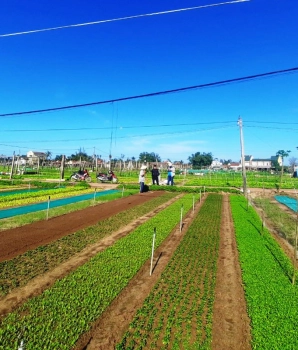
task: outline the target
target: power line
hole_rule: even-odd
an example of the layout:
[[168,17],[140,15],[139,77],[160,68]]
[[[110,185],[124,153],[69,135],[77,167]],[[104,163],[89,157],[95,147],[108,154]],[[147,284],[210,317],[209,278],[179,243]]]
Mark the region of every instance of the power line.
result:
[[178,93],[191,90],[213,87],[235,83],[243,82],[261,78],[271,77],[277,75],[289,73],[295,73],[298,71],[298,67],[293,68],[287,69],[258,74],[253,75],[244,77],[236,78],[209,83],[203,84],[180,88],[145,94],[119,98],[115,99],[94,102],[81,104],[58,107],[27,111],[10,113],[0,114],[0,117],[4,117],[22,115],[41,113],[49,112],[54,111],[59,111],[69,109],[81,108],[91,106],[112,103],[138,99],[152,97],[175,93]]
[[[198,125],[227,124],[234,124],[235,122],[234,120],[232,121],[208,122],[190,123],[166,124],[146,125],[124,126],[120,126],[116,128],[120,130],[132,129],[151,128],[170,127]],[[13,132],[11,133],[18,132],[47,132],[66,131],[101,130],[110,130],[112,127],[82,127],[78,128],[60,128],[38,129],[15,129],[11,130],[7,129],[1,130],[1,132]],[[297,125],[298,122],[291,122],[269,121],[255,121],[245,120],[245,127],[257,127],[248,125],[249,124],[268,124],[291,125]],[[274,127],[264,127],[258,126],[258,128],[272,128]],[[275,129],[282,129],[284,128],[273,128]]]
[[[118,139],[128,139],[133,138],[146,137],[150,136],[152,137],[170,135],[192,134],[197,133],[209,131],[228,129],[237,127],[235,122],[233,127],[228,125],[219,127],[200,129],[193,129],[191,130],[167,132],[155,133],[146,134],[130,135],[118,136]],[[78,139],[79,138],[72,139],[50,140],[34,140],[35,143],[58,142],[64,142],[83,141],[87,141],[110,140],[111,136],[102,137],[101,135],[100,137],[90,138],[91,137]],[[298,131],[298,129],[289,128],[285,128],[258,126],[246,126],[246,128],[269,129],[280,131],[291,131],[295,133]],[[29,140],[24,141],[18,140],[19,144],[33,143]],[[0,144],[0,145],[5,146],[11,146],[6,144]],[[5,141],[8,143],[10,141]],[[16,141],[12,141],[12,143],[14,142]],[[21,146],[14,146],[17,147]]]
[[207,5],[203,5],[194,7],[184,8],[174,10],[170,10],[151,13],[136,15],[117,18],[111,19],[88,22],[77,24],[68,25],[49,28],[40,29],[27,31],[4,34],[0,35],[0,38],[5,37],[21,35],[30,34],[48,31],[58,30],[62,29],[78,27],[87,26],[106,23],[111,22],[120,21],[138,18],[152,16],[163,15],[167,14],[180,12],[185,11],[195,10],[205,8],[225,5],[234,4],[244,2],[248,2],[251,0],[235,0],[232,1],[217,3]]
[[[218,122],[209,122],[189,123],[167,124],[148,125],[132,126],[120,126],[116,128],[121,130],[128,129],[152,128],[161,127],[167,127],[188,126],[195,125],[224,124],[235,123],[235,121],[222,121]],[[112,128],[110,127],[84,127],[80,128],[61,128],[39,129],[23,129],[5,130],[1,130],[1,132],[35,132],[66,131],[72,131],[93,130],[109,130]]]
[[[209,131],[219,130],[237,127],[235,126],[226,126],[210,128],[202,129],[195,129],[183,131],[163,132],[158,133],[142,134],[132,135],[118,136],[118,139],[126,139],[148,137],[148,136],[152,137],[159,136],[183,134],[190,134]],[[101,135],[100,137],[90,138],[91,137],[78,139],[78,138],[73,139],[51,140],[34,140],[35,143],[58,142],[64,142],[83,141],[87,141],[110,140],[110,136],[102,137]],[[19,140],[17,141],[21,144],[32,143],[32,140],[27,140],[25,141]],[[5,142],[9,143],[9,140]],[[6,143],[5,146],[9,146]],[[0,145],[4,145],[5,144],[0,144]]]

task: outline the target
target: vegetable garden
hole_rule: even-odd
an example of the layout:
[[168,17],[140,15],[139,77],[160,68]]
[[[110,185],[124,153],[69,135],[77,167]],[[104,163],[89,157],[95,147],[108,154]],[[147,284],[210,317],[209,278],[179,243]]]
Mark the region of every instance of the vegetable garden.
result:
[[[121,211],[84,228],[0,263],[0,350],[17,349],[23,341],[26,349],[88,349],[86,341],[83,347],[79,341],[92,330],[96,333],[96,322],[136,277],[138,273],[150,259],[152,252],[152,240],[154,235],[154,249],[161,249],[166,241],[170,240],[174,233],[181,235],[181,241],[176,250],[172,252],[166,267],[156,277],[153,269],[152,277],[157,282],[144,298],[144,303],[127,322],[126,330],[118,334],[110,348],[123,349],[212,349],[212,332],[214,312],[216,276],[221,235],[223,194],[219,193],[202,193],[202,187],[191,189],[191,182],[188,189],[164,192],[139,205],[127,206]],[[230,199],[246,303],[251,326],[251,349],[298,349],[298,312],[297,273],[292,263],[266,228],[257,214],[242,195],[230,194]],[[10,309],[5,309],[4,302],[41,276],[48,274],[82,253],[86,248],[93,248],[95,252],[84,262],[67,269],[56,280],[41,287],[30,296]],[[0,202],[16,205],[28,200],[24,194],[5,200],[0,197]],[[52,195],[65,196],[78,191],[76,186],[70,190],[62,188],[51,190]],[[203,195],[205,200],[200,209],[193,217],[190,225],[184,228],[183,223],[194,212],[194,208],[201,202]],[[126,194],[145,198],[151,194],[135,194],[134,185],[124,187]],[[36,191],[29,195],[32,201],[41,200],[50,193],[41,191],[41,197],[34,198]],[[102,204],[92,203],[95,211],[100,209]],[[94,247],[102,241],[102,249],[95,251]],[[154,256],[154,262],[158,265],[161,256]],[[131,227],[123,233],[119,233],[126,226]],[[118,231],[113,242],[110,237]]]

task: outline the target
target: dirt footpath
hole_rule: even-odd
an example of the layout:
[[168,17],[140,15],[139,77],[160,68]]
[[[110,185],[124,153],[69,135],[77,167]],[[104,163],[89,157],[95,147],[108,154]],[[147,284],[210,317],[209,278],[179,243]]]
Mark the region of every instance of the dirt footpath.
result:
[[11,259],[26,252],[54,241],[64,236],[71,234],[89,226],[95,225],[96,223],[131,207],[139,205],[163,194],[163,191],[150,192],[134,195],[115,200],[111,202],[103,203],[70,213],[63,215],[16,228],[4,231],[0,231],[0,262]]
[[223,206],[221,228],[220,246],[216,282],[214,311],[213,316],[212,345],[212,350],[222,350],[227,349],[234,350],[247,350],[251,349],[250,340],[250,330],[249,319],[246,310],[246,302],[244,296],[244,291],[242,285],[241,272],[231,212],[228,194],[223,196]]

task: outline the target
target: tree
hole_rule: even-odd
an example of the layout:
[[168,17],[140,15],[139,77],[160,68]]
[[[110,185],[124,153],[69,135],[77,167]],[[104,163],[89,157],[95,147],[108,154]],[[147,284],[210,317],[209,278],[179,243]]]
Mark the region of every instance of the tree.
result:
[[56,155],[55,159],[53,160],[56,161],[62,161],[62,159],[63,155]]
[[199,168],[210,166],[213,160],[213,157],[211,152],[207,153],[203,152],[202,155],[200,152],[196,152],[196,153],[191,155],[188,159],[189,161],[192,165],[193,169],[201,169]]
[[220,159],[220,161],[223,165],[227,165],[231,163],[233,161],[231,159],[225,160],[227,159]]
[[157,162],[161,162],[161,159],[159,155],[153,152],[150,153],[146,152],[141,152],[139,156],[139,161],[146,163]]
[[78,153],[73,154],[70,156],[71,160],[75,161],[79,161],[79,160],[83,161],[87,161],[91,162],[93,161],[93,157],[92,156],[88,156],[86,152],[80,148]]

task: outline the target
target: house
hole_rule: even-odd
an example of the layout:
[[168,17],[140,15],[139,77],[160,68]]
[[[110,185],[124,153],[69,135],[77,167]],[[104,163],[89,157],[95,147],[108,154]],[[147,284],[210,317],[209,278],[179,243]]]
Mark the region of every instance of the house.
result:
[[214,160],[213,160],[210,166],[211,169],[222,169],[222,164],[223,166],[222,162],[221,162],[216,159]]
[[239,162],[232,162],[228,164],[228,169],[238,171],[236,170],[241,170],[242,166],[241,168],[241,163]]
[[41,160],[45,160],[47,156],[46,157],[46,153],[42,152],[31,151],[27,152],[28,163],[29,162],[31,164],[35,163],[39,163],[40,161]]
[[248,170],[265,170],[267,171],[273,168],[274,168],[274,162],[276,162],[277,161],[279,165],[282,165],[282,158],[279,156],[272,156],[269,158],[255,158],[254,159],[252,155],[245,155],[244,160],[245,168]]

